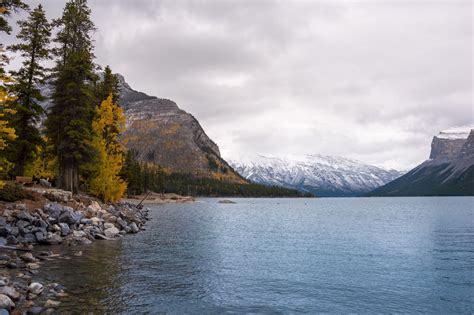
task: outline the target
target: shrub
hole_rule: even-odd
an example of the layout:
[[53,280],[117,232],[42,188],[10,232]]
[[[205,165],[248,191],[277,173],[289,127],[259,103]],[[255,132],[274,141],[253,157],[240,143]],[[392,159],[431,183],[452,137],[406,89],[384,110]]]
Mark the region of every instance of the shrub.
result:
[[22,186],[18,185],[19,184],[6,183],[4,187],[0,190],[0,199],[1,201],[12,202],[24,199],[29,198],[29,196],[28,192],[24,190]]

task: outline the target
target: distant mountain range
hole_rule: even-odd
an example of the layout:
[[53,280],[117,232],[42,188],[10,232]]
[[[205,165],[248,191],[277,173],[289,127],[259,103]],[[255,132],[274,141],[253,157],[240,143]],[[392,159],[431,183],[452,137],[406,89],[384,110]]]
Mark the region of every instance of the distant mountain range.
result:
[[459,127],[440,132],[438,136],[434,136],[431,146],[431,151],[429,159],[399,178],[369,193],[368,196],[425,196],[448,195],[474,195],[474,126],[468,126],[466,127]]
[[283,157],[274,157],[258,155],[244,157],[234,160],[228,160],[232,167],[245,178],[253,182],[268,185],[276,185],[312,193],[317,196],[326,197],[357,196],[367,193],[393,180],[402,175],[399,171],[385,169],[346,158],[320,155],[287,156]]

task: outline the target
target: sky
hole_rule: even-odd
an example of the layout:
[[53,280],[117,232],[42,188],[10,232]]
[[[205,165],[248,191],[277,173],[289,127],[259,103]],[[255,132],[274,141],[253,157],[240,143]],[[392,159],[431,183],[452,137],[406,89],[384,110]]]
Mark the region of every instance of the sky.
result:
[[[237,159],[245,154],[286,155],[318,154],[342,156],[389,168],[410,169],[428,157],[433,136],[443,129],[473,123],[473,5],[471,1],[448,0],[444,1],[338,1],[216,0],[210,1],[160,0],[89,0],[97,30],[94,35],[97,63],[111,66],[114,72],[122,73],[132,88],[155,96],[170,99],[197,118],[207,133],[219,146],[224,158]],[[59,17],[66,1],[48,0],[42,2],[50,17]],[[2,42],[11,42],[14,38],[2,38]],[[13,68],[19,62],[17,58],[12,63]],[[38,1],[26,1],[34,6]]]

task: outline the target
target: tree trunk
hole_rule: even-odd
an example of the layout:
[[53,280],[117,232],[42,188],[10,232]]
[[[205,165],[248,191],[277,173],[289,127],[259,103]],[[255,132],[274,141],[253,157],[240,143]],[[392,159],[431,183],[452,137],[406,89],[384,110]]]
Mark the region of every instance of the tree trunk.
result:
[[61,161],[59,169],[58,183],[58,187],[66,191],[70,191],[74,194],[78,193],[79,189],[79,179],[78,175],[77,164],[74,159],[69,159]]

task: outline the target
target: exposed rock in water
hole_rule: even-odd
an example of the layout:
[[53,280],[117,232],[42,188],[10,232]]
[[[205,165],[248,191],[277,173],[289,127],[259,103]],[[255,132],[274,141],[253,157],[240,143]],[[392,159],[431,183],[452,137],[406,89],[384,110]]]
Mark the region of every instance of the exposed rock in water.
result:
[[221,200],[217,203],[226,204],[234,204],[237,203],[231,200]]

